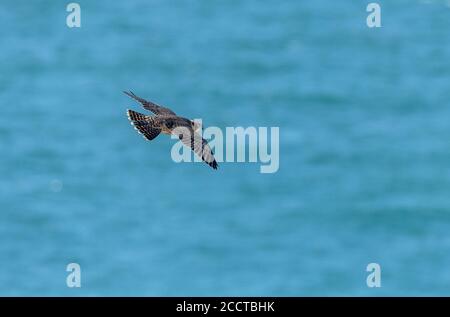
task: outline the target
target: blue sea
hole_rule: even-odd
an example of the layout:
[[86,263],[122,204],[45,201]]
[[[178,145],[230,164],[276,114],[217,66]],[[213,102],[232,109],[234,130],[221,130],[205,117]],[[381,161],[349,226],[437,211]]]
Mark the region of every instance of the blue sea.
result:
[[[381,28],[369,28],[366,23],[368,1],[184,0],[78,1],[81,9],[81,28],[66,26],[68,0],[4,1],[0,7],[0,295],[60,296],[315,296],[450,295],[450,2],[445,0],[381,0]],[[121,93],[128,89],[143,97],[167,106],[187,118],[202,118],[204,127],[279,127],[279,171],[271,174],[260,173],[260,163],[222,162],[216,171],[202,163],[174,163],[170,153],[175,140],[163,135],[148,143],[132,129],[125,114],[126,108],[144,112],[140,105]],[[67,287],[67,264],[76,262],[81,268],[81,287]],[[381,287],[367,287],[367,264],[378,263],[381,269]]]

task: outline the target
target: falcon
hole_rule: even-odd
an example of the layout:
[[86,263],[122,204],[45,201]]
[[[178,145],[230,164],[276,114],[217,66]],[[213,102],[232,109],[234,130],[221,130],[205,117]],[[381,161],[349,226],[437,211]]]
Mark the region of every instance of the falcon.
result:
[[154,115],[147,115],[131,110],[127,110],[127,115],[131,123],[134,127],[145,139],[150,141],[154,139],[160,134],[177,135],[184,145],[188,147],[206,163],[214,169],[217,169],[218,165],[216,161],[213,153],[206,140],[197,132],[201,128],[198,124],[192,120],[178,116],[173,111],[168,108],[160,106],[152,102],[139,97],[132,92],[123,91],[125,94],[139,102],[145,109],[153,113]]

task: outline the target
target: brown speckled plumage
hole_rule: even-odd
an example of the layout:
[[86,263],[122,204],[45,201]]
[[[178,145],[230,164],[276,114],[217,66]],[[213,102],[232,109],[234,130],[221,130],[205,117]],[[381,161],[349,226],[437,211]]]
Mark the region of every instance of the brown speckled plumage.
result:
[[193,121],[176,115],[172,110],[158,105],[137,96],[131,92],[123,92],[127,95],[141,103],[144,108],[154,113],[154,116],[145,115],[132,110],[127,110],[128,117],[132,124],[139,133],[143,135],[145,139],[152,140],[157,137],[160,133],[167,134],[177,134],[183,144],[187,146],[206,163],[214,169],[217,169],[218,165],[214,157],[214,155],[206,140],[201,137],[195,130],[196,127]]

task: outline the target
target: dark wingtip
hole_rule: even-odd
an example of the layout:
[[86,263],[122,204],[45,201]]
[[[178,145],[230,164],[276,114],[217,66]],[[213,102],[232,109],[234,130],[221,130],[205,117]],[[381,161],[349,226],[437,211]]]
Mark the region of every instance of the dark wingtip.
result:
[[130,97],[134,98],[135,94],[130,90],[128,91],[123,91],[123,93]]
[[209,164],[213,169],[217,170],[218,166],[217,162],[216,161],[215,159],[213,162]]

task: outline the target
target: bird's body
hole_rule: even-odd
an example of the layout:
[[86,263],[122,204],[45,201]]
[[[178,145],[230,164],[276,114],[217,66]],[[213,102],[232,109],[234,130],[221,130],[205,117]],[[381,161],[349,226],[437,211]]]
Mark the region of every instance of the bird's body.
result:
[[186,118],[178,116],[171,110],[153,103],[137,96],[131,92],[123,92],[127,95],[141,103],[144,108],[154,113],[154,116],[142,114],[132,110],[127,110],[128,117],[132,124],[139,133],[143,135],[145,139],[152,140],[157,137],[160,133],[170,135],[177,135],[184,144],[189,147],[206,163],[216,170],[218,165],[210,148],[207,142],[196,132],[199,128],[196,122]]

